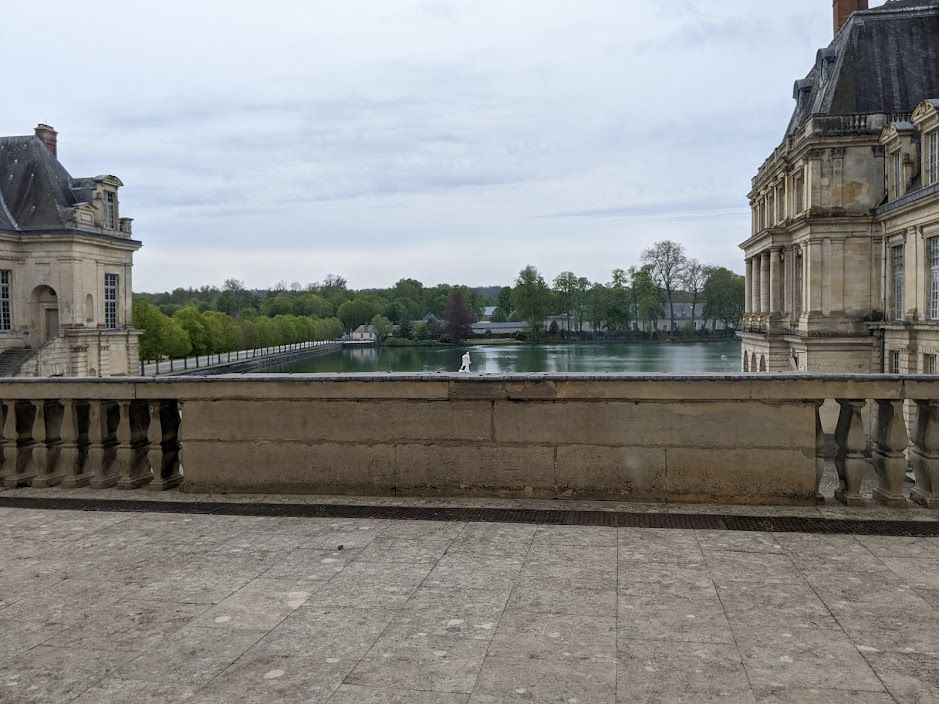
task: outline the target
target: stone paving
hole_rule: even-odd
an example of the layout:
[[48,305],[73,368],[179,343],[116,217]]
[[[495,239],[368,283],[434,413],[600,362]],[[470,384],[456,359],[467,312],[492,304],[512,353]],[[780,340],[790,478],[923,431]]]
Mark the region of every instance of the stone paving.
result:
[[[504,524],[61,511],[0,507],[0,702],[140,703],[325,702],[332,704],[491,704],[507,702],[584,704],[666,702],[878,704],[939,702],[939,538],[921,538]],[[815,511],[858,518],[885,516],[880,509],[849,510],[830,506],[824,509],[772,509],[782,514]],[[938,513],[892,511],[895,518],[935,520]],[[23,490],[2,495],[64,496],[68,492]],[[82,492],[77,497],[128,496],[128,492]],[[149,492],[138,498],[207,498]],[[665,508],[617,505],[617,509],[658,510]]]

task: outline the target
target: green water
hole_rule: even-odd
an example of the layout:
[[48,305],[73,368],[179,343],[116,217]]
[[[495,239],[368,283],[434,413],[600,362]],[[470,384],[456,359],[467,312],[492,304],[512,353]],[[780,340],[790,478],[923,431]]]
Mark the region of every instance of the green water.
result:
[[482,373],[572,372],[625,373],[669,372],[674,373],[735,373],[740,371],[740,344],[736,341],[714,343],[673,344],[665,343],[650,344],[538,345],[460,345],[452,347],[365,348],[346,349],[338,353],[263,369],[257,373],[343,373],[366,372],[425,372],[458,371],[463,353],[469,350],[472,361],[471,371]]

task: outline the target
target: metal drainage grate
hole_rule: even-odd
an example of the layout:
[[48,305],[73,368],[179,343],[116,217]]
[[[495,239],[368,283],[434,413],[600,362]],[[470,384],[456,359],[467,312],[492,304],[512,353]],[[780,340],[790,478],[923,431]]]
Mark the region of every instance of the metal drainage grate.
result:
[[68,498],[0,497],[0,507],[26,509],[169,513],[237,516],[409,520],[464,522],[497,522],[530,524],[747,531],[787,532],[925,537],[939,537],[939,521],[829,519],[818,517],[774,517],[685,513],[679,514],[618,511],[591,511],[524,509],[424,507],[324,504],[207,502],[84,499]]

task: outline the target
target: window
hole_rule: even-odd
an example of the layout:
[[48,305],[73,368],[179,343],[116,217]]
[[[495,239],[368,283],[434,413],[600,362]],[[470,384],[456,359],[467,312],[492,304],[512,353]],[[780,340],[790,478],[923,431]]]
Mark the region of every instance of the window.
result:
[[0,273],[0,330],[8,331],[12,329],[11,289],[11,270],[2,270]]
[[105,327],[111,329],[117,328],[117,310],[118,276],[115,274],[105,274],[105,289],[104,293],[105,307]]
[[926,156],[927,165],[926,170],[926,185],[931,185],[935,183],[939,183],[939,129],[927,135]]
[[939,320],[939,237],[934,237],[927,241],[928,245],[929,277],[929,318],[933,320]]
[[894,313],[893,318],[896,320],[902,320],[904,316],[904,246],[900,245],[892,248],[893,266],[893,303]]
[[900,351],[892,351],[891,354],[890,369],[890,373],[896,374],[900,373]]
[[903,194],[902,163],[900,151],[896,151],[892,156],[892,168],[893,190],[893,198],[900,198]]
[[108,191],[104,195],[104,227],[108,229],[115,229],[116,225],[116,208],[115,193]]
[[927,374],[937,374],[937,354],[924,354],[924,360],[923,371]]

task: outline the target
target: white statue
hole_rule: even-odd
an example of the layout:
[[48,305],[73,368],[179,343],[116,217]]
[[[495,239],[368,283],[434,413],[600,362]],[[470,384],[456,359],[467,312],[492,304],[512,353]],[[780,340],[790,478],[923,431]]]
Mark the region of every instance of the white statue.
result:
[[462,357],[462,364],[458,372],[470,372],[471,359],[468,350]]

